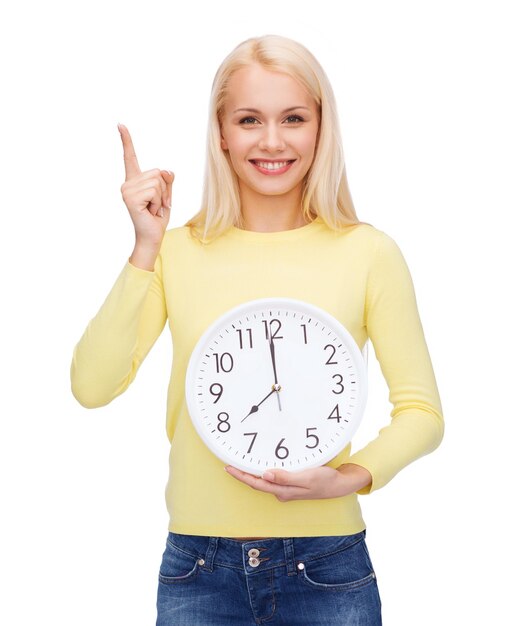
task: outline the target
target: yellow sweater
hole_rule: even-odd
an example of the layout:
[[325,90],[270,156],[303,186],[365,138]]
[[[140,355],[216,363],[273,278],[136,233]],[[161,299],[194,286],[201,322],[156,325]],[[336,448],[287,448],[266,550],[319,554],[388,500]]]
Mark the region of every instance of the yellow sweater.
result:
[[74,351],[71,368],[72,393],[83,406],[91,408],[105,405],[126,390],[168,320],[173,343],[173,362],[168,392],[166,430],[171,445],[166,496],[170,532],[217,536],[305,536],[353,534],[366,528],[356,494],[335,498],[280,502],[273,495],[252,489],[226,474],[223,462],[213,455],[195,432],[185,401],[186,368],[194,346],[210,324],[228,310],[248,300],[267,297],[288,297],[307,301],[329,312],[347,328],[361,349],[370,337],[388,387],[392,408],[391,420],[365,448],[351,454],[350,444],[327,465],[334,468],[351,461],[368,469],[373,478],[372,486],[363,490],[364,494],[383,487],[401,468],[438,447],[443,435],[442,408],[416,302],[411,276],[398,245],[387,234],[366,223],[336,233],[320,219],[294,230],[266,233],[246,231],[233,227],[207,246],[192,239],[186,226],[167,230],[153,272],[142,270],[127,262],[97,315],[92,319]]

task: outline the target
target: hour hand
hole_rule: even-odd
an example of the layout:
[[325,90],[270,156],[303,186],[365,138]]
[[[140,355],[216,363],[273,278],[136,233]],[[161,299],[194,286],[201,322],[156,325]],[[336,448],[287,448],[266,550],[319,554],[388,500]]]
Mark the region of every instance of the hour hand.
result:
[[280,390],[279,386],[277,386],[273,385],[272,391],[267,394],[257,405],[253,405],[250,411],[241,421],[242,422],[243,421],[252,414],[258,411],[259,410],[259,406],[273,393]]

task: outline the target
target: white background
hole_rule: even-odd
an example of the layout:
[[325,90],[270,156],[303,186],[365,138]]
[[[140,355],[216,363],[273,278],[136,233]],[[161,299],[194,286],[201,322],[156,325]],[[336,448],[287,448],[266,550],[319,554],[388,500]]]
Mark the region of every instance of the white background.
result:
[[[72,350],[132,251],[133,229],[119,192],[124,177],[118,121],[131,130],[142,169],[169,168],[176,173],[171,227],[180,226],[199,208],[209,90],[217,66],[236,44],[251,36],[275,32],[301,41],[317,56],[329,76],[338,101],[350,186],[359,217],[391,235],[399,243],[410,268],[445,413],[446,437],[437,451],[406,468],[386,487],[361,501],[368,527],[368,542],[378,577],[386,626],[516,624],[523,613],[524,554],[522,504],[524,489],[524,311],[525,111],[525,24],[518,2],[421,1],[221,2],[215,4],[166,2],[19,2],[0,13],[1,99],[0,134],[2,203],[0,229],[1,307],[0,490],[0,622],[10,626],[43,623],[61,626],[154,624],[157,574],[168,528],[163,492],[167,477],[169,444],[163,428],[171,342],[166,329],[126,393],[104,408],[88,411],[75,402],[68,385]],[[355,441],[361,447],[389,418],[388,391],[371,350],[369,364],[371,391],[366,419]]]

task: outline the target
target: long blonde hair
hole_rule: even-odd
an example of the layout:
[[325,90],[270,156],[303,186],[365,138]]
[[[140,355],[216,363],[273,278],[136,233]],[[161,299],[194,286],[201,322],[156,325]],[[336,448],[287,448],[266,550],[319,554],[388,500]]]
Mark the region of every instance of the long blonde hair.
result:
[[244,228],[237,176],[227,156],[221,147],[221,120],[230,77],[238,69],[256,63],[268,70],[286,73],[303,85],[316,102],[320,119],[318,142],[314,159],[304,182],[302,198],[302,214],[307,223],[319,216],[331,229],[338,230],[361,223],[356,215],[348,185],[335,99],[330,83],[323,69],[315,58],[304,46],[293,40],[278,35],[267,35],[248,39],[240,44],[225,58],[215,74],[210,97],[205,176],[201,208],[185,225],[190,227],[190,234],[205,244],[219,236],[233,225],[239,228]]

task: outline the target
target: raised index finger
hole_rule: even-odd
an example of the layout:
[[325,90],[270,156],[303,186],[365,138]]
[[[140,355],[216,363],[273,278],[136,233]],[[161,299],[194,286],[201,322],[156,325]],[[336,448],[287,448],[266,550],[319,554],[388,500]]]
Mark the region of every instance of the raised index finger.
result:
[[127,128],[122,124],[118,124],[118,129],[119,129],[123,145],[124,155],[125,177],[126,181],[142,173],[141,172],[131,137],[131,136]]

